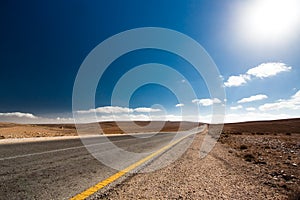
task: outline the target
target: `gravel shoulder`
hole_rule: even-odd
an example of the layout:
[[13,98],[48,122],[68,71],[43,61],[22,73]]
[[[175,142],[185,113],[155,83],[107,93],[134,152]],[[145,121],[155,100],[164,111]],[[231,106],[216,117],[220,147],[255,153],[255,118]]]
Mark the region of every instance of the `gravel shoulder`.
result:
[[[275,187],[265,184],[265,179],[261,178],[261,172],[266,173],[262,169],[260,165],[248,162],[239,156],[236,149],[225,143],[218,142],[215,147],[209,155],[202,159],[199,158],[199,149],[204,137],[204,134],[198,134],[189,148],[179,159],[164,168],[148,173],[140,173],[134,174],[121,183],[105,192],[96,196],[94,199],[289,199],[289,193],[284,192]],[[147,167],[155,164],[155,161]]]

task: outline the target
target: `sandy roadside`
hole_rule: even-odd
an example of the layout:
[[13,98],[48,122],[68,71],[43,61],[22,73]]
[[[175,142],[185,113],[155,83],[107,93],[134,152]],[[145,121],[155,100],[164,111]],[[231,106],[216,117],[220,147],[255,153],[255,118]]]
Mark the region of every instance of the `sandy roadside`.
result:
[[193,143],[183,156],[173,163],[162,169],[150,173],[142,174],[137,174],[127,179],[116,187],[111,189],[102,195],[97,196],[97,199],[287,199],[287,196],[279,193],[273,188],[261,183],[253,171],[258,170],[256,166],[249,166],[249,164],[233,155],[232,150],[220,143],[218,143],[210,154],[203,159],[199,159],[199,148],[203,139],[203,135],[197,135]]

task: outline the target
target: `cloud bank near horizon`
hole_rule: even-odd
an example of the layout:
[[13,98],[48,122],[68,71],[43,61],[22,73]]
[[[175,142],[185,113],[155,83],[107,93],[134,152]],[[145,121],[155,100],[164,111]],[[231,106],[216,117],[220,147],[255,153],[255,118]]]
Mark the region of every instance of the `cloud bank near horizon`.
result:
[[[265,103],[258,107],[248,107],[244,108],[242,105],[232,106],[227,108],[227,112],[225,116],[225,123],[246,121],[269,120],[292,118],[299,118],[300,116],[299,112],[292,114],[280,112],[275,113],[272,111],[289,110],[300,110],[300,90],[288,99],[281,99],[274,102]],[[147,108],[136,109],[121,107],[114,107],[112,105],[110,109],[101,107],[98,108],[97,119],[99,121],[163,121],[179,121],[183,120],[182,116],[178,114],[160,114],[158,110]],[[74,123],[73,117],[43,117],[37,116],[31,113],[13,112],[7,113],[0,113],[0,121],[4,122],[41,124],[42,123]],[[201,114],[197,117],[199,122],[211,123],[212,118],[211,114]],[[90,123],[92,118],[87,117],[83,117],[79,119],[80,123]],[[210,99],[209,103],[205,101],[201,103],[198,101],[194,101],[194,103],[199,103],[199,105],[211,105],[214,101]],[[185,120],[195,121],[195,116],[184,116],[184,121]],[[93,111],[82,113],[83,115],[89,114]],[[111,113],[111,111],[117,111],[117,113]],[[150,117],[149,113],[152,113]],[[235,113],[237,111],[240,113]]]
[[113,114],[124,113],[131,113],[135,112],[142,113],[159,112],[162,111],[162,110],[155,108],[140,107],[136,108],[131,108],[116,106],[105,106],[103,107],[99,107],[95,109],[83,110],[76,111],[77,113],[82,114],[97,113],[108,114],[115,113]]
[[12,117],[23,118],[36,119],[37,117],[30,113],[14,112],[9,112],[7,113],[0,113],[0,117]]

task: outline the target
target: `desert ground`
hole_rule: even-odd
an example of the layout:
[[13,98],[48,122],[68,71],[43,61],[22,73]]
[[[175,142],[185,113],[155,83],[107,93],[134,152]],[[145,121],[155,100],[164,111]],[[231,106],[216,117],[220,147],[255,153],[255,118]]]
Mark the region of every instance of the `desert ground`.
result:
[[[95,197],[97,199],[113,199],[117,198],[128,199],[134,197],[142,199],[154,197],[180,199],[195,199],[199,198],[214,199],[300,199],[300,119],[287,119],[283,120],[250,122],[225,124],[221,135],[216,146],[210,154],[202,160],[198,157],[199,143],[203,139],[203,135],[196,136],[195,141],[183,156],[172,164],[160,170],[154,172],[143,174],[134,174],[123,182],[112,189]],[[14,138],[77,135],[74,124],[26,124],[0,123],[0,138]],[[115,122],[101,122],[100,124],[105,134],[124,133],[121,129],[117,127]],[[178,126],[179,122],[167,122],[161,131],[165,132],[178,130]],[[198,124],[194,123],[185,122],[182,129],[188,129]],[[139,131],[134,128],[130,129],[130,124],[126,122],[119,122],[129,130],[133,132]],[[150,122],[135,122],[136,124],[147,127]],[[151,128],[148,127],[145,131],[151,132]]]
[[213,150],[203,159],[199,159],[199,148],[204,136],[203,134],[198,134],[190,147],[181,158],[164,168],[150,173],[133,175],[117,186],[105,192],[100,193],[93,198],[96,199],[151,199],[155,198],[162,199],[270,199],[300,199],[300,194],[300,119],[285,120],[226,124],[218,142]]
[[[8,123],[0,122],[0,139],[13,138],[20,138],[43,137],[68,136],[74,136],[78,135],[74,124],[22,124]],[[139,126],[137,127],[133,127],[131,122],[100,122],[99,124],[102,130],[100,134],[124,134],[124,132],[131,133],[137,133],[142,131],[145,132],[149,132],[156,131],[165,132],[178,131],[180,122],[165,122],[164,126],[160,129],[156,128],[162,123],[160,122],[151,122],[152,126],[148,126],[150,122],[144,121],[138,121],[136,122],[132,122]],[[187,130],[193,127],[197,126],[202,123],[182,122],[181,121],[180,130]],[[86,134],[99,134],[98,132],[94,133],[87,128]],[[81,126],[89,127],[91,124],[84,124]],[[119,127],[121,125],[122,129]]]
[[229,148],[229,152],[235,156],[248,163],[246,171],[259,180],[261,184],[267,185],[271,189],[281,194],[283,194],[289,197],[296,196],[295,199],[300,199],[300,172],[299,168],[300,162],[300,119],[290,119],[288,120],[265,121],[257,122],[250,122],[231,124],[226,124],[220,139],[220,143]]

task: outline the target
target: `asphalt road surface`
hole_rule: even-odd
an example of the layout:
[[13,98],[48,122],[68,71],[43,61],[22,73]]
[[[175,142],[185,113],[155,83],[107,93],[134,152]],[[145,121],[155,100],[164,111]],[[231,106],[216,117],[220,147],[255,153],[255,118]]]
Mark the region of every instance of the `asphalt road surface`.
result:
[[[0,144],[0,199],[67,199],[81,192],[89,187],[110,176],[118,171],[106,166],[93,157],[87,149],[83,146],[82,141],[79,139],[71,139],[47,141],[7,144]],[[138,138],[126,135],[109,137],[109,140],[124,150],[138,153],[142,152],[146,152],[158,149],[168,144],[175,135],[174,133],[163,133],[147,138]],[[107,141],[101,137],[85,138],[85,143],[92,145],[97,145],[96,151],[100,153],[109,151],[106,145]],[[116,159],[112,159],[112,162],[120,162]]]

